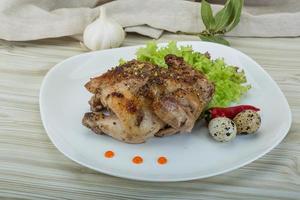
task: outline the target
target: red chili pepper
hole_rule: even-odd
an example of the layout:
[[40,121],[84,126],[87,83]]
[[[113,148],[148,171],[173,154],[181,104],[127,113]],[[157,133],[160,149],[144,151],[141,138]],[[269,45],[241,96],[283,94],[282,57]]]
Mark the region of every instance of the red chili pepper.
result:
[[226,107],[218,107],[210,108],[210,109],[206,111],[206,119],[209,120],[218,117],[226,117],[232,119],[239,113],[245,110],[248,110],[259,111],[260,109],[250,105],[238,105],[240,106]]

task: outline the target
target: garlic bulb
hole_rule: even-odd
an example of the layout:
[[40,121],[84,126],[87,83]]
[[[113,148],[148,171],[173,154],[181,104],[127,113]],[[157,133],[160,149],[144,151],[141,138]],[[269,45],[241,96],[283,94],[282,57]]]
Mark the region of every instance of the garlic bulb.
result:
[[121,45],[125,38],[125,32],[120,24],[106,17],[106,13],[105,9],[102,5],[100,8],[100,17],[86,27],[83,34],[83,39],[85,46],[91,50],[96,50],[112,48],[118,47]]

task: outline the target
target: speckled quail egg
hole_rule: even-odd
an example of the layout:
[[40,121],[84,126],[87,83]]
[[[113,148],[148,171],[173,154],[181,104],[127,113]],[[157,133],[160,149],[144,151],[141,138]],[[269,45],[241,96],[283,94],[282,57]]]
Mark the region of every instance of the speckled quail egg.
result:
[[211,135],[214,139],[220,142],[227,142],[235,138],[236,137],[237,129],[235,124],[231,119],[224,117],[219,117],[212,119],[209,123],[208,127]]
[[251,110],[244,110],[236,115],[233,120],[235,123],[237,127],[237,133],[240,134],[245,135],[255,133],[259,128],[261,124],[261,118],[259,114],[255,111]]

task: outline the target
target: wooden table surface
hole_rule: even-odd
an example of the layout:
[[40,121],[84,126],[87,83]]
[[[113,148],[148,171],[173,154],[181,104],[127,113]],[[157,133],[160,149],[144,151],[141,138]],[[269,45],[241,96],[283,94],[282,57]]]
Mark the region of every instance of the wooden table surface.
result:
[[[50,141],[44,129],[40,118],[38,97],[40,85],[47,71],[60,61],[83,52],[78,42],[69,38],[61,38],[27,42],[14,42],[0,41],[0,199],[113,199],[261,199],[300,199],[300,38],[228,38],[233,46],[249,55],[260,64],[277,82],[287,98],[292,110],[293,120],[291,130],[285,139],[273,150],[266,155],[252,163],[237,170],[221,175],[200,180],[170,183],[154,183],[135,181],[118,178],[102,174],[82,166],[70,160],[57,150]],[[124,46],[139,44],[144,44],[149,38],[128,34]],[[160,40],[164,41],[173,40],[199,40],[194,36],[165,34]]]

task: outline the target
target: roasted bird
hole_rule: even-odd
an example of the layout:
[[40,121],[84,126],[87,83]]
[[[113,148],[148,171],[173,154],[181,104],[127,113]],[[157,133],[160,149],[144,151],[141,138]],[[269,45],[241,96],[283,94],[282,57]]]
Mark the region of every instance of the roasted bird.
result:
[[100,76],[91,79],[85,86],[87,90],[93,94],[89,102],[91,108],[91,112],[86,113],[83,118],[83,124],[96,133],[100,134],[104,133],[116,139],[129,143],[141,143],[154,136],[160,137],[174,134],[180,132],[190,132],[205,107],[212,98],[214,91],[214,85],[207,80],[205,76],[184,62],[183,58],[172,55],[167,55],[164,59],[169,68],[163,68],[150,63],[133,60],[112,69]]

